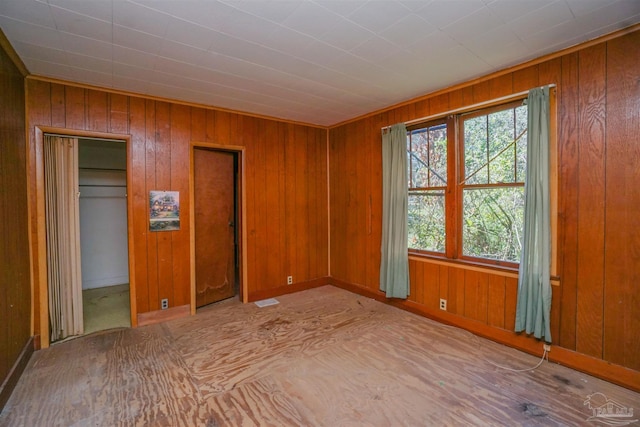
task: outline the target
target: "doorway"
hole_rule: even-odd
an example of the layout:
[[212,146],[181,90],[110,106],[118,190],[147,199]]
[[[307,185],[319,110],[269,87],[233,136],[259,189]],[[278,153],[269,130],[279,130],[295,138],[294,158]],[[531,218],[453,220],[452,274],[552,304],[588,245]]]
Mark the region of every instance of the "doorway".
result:
[[45,134],[43,138],[45,178],[44,182],[47,250],[47,282],[49,333],[50,343],[106,329],[131,326],[129,280],[127,177],[127,153],[125,141],[93,138],[85,138],[55,134]]
[[79,142],[79,204],[84,334],[114,328],[131,326],[127,221],[127,170],[126,145],[125,141],[81,138]]
[[193,224],[195,272],[195,307],[199,308],[238,295],[240,291],[240,243],[239,175],[239,153],[204,147],[193,147],[193,192],[194,220]]

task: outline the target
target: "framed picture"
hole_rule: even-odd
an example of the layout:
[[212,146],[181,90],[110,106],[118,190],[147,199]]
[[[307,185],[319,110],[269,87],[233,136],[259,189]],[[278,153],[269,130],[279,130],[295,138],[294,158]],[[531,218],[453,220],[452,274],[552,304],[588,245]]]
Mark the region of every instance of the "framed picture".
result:
[[180,229],[180,224],[179,191],[150,191],[149,198],[149,231],[172,231]]

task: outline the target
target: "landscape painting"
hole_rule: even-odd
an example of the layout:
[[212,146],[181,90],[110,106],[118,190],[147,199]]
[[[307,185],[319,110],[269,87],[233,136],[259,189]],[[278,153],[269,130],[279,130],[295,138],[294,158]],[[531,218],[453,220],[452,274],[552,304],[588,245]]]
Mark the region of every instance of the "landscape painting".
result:
[[150,231],[172,231],[180,229],[179,206],[179,191],[150,191],[149,198]]

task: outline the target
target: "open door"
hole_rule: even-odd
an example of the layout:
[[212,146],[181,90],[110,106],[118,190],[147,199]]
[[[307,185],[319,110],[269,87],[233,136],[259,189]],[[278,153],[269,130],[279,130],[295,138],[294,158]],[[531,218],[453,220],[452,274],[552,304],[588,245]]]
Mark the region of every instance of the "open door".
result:
[[232,152],[212,150],[204,148],[194,148],[194,215],[196,308],[235,296],[237,292],[237,273],[236,226],[237,222],[236,186],[237,154]]

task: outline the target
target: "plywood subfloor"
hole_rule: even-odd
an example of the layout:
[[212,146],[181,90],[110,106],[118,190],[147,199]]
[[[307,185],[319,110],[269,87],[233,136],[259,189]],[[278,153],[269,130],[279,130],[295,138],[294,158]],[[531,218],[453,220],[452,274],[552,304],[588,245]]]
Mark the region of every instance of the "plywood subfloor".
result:
[[196,316],[135,329],[123,329],[82,337],[35,353],[0,418],[0,425],[65,426],[165,425],[170,426],[419,426],[442,425],[590,425],[591,410],[584,403],[589,395],[598,392],[621,405],[640,411],[640,394],[548,362],[533,372],[514,373],[497,369],[488,360],[516,368],[536,365],[536,358],[366,298],[329,286],[324,287],[279,297],[280,304],[263,308],[230,300],[200,310]]

